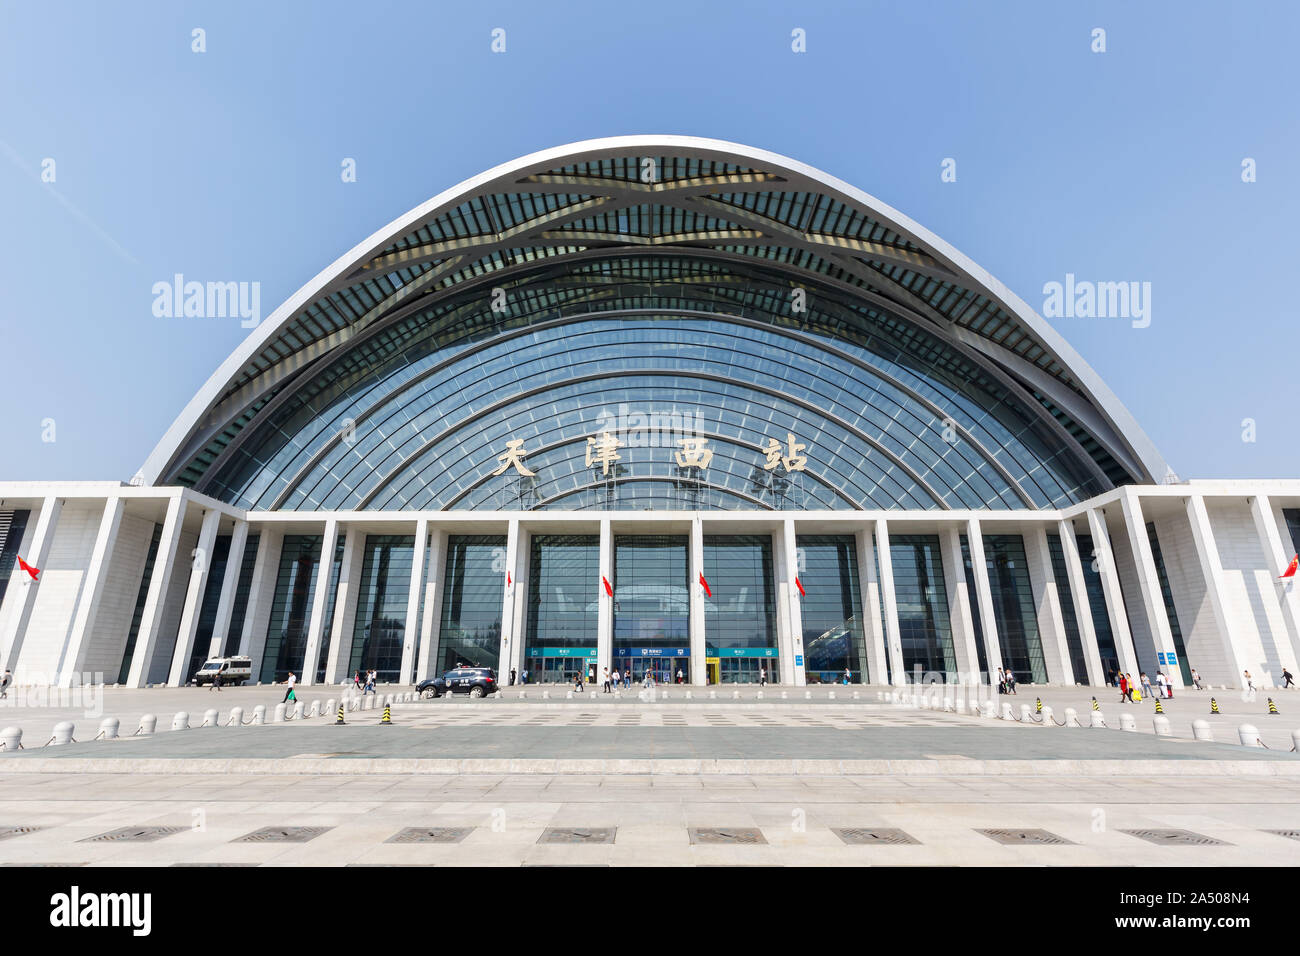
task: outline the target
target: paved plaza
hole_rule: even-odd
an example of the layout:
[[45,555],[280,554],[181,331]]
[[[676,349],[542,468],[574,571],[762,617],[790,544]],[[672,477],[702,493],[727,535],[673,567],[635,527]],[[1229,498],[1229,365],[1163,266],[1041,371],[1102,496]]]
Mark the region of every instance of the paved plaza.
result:
[[[380,708],[350,711],[343,727],[324,717],[258,726],[216,727],[100,741],[28,749],[0,756],[0,863],[12,865],[665,865],[1292,865],[1300,848],[1300,759],[1286,747],[1246,748],[1235,743],[1235,726],[1248,717],[1275,740],[1289,737],[1284,717],[1275,729],[1236,695],[1224,695],[1214,744],[1188,739],[1209,694],[1164,702],[1172,724],[1188,723],[1187,736],[1169,738],[1142,731],[1047,726],[877,702],[877,688],[801,689],[739,688],[742,697],[674,688],[650,702],[632,693],[568,699],[566,688],[528,688],[526,698],[509,688],[502,699],[396,702],[391,726],[380,726]],[[127,735],[143,705],[158,711],[160,729],[169,727],[172,706],[198,716],[216,695],[192,689],[110,692],[104,710],[118,706]],[[1091,690],[1032,687],[1010,702],[1077,708],[1085,718]],[[223,691],[225,708],[277,701],[276,687]],[[38,708],[19,715],[35,728]],[[1107,700],[1103,712],[1119,714],[1120,704]]]

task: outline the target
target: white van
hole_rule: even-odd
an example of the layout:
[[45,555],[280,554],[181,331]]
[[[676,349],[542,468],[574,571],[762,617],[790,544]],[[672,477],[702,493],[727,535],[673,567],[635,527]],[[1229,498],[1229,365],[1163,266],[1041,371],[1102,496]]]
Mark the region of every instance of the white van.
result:
[[194,683],[201,686],[212,683],[219,672],[223,686],[237,686],[252,678],[252,665],[251,658],[246,656],[234,656],[208,659],[195,674]]

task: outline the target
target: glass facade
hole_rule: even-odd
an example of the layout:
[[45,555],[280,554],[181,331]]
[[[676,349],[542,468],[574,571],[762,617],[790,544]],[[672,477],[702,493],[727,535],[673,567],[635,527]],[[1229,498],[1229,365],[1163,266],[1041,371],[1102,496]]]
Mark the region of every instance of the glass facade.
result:
[[919,673],[953,674],[957,671],[939,537],[935,535],[890,535],[890,553],[902,648],[903,666],[910,682]]
[[368,535],[366,539],[347,676],[359,671],[364,675],[375,669],[378,680],[396,682],[401,679],[401,667],[414,547],[413,535]]
[[238,654],[242,639],[242,634],[260,538],[260,533],[250,533],[247,538],[232,610],[231,621],[222,650],[223,656],[232,656]]
[[596,659],[600,580],[599,567],[600,551],[598,535],[532,535],[530,546],[525,661],[529,682],[571,682],[580,670],[585,674]]
[[709,683],[758,683],[761,676],[772,684],[779,680],[773,543],[771,535],[704,535],[702,572],[713,595],[704,597],[707,679]]
[[291,671],[301,677],[306,651],[307,633],[316,581],[316,570],[322,544],[322,535],[285,535],[283,540],[278,575],[258,680],[264,683],[283,682]]
[[160,543],[162,528],[160,524],[155,524],[134,606],[131,622],[129,627],[117,683],[127,684],[137,638],[147,600],[148,592]]
[[684,682],[690,682],[689,633],[689,586],[688,537],[684,535],[615,535],[614,540],[614,561],[613,666],[621,670],[629,667],[637,678],[643,678],[647,671],[652,672],[657,682],[676,681],[679,669]]
[[1105,601],[1104,589],[1091,535],[1076,535],[1091,613],[1099,651],[1103,678],[1108,684],[1117,682],[1120,669],[1120,664]]
[[500,661],[500,647],[502,639],[502,611],[506,554],[506,537],[497,535],[448,535],[442,610],[437,656],[432,665],[432,676],[438,676],[458,665],[498,668]]
[[1048,541],[1054,579],[1056,584],[1066,635],[1073,677],[1076,684],[1088,684],[1088,673],[1084,650],[1063,548],[1059,534],[1048,534]]
[[207,574],[194,641],[187,670],[181,678],[188,682],[210,655],[211,644],[225,571],[228,562],[231,539],[229,535],[219,535],[215,540]]
[[[1048,679],[1037,622],[1035,603],[1024,552],[1023,539],[1018,535],[988,535],[982,537],[1001,659],[1000,665],[994,664],[991,679],[995,678],[998,666],[1013,673],[1018,683],[1046,683]],[[989,666],[978,600],[972,600],[972,611],[981,670],[987,673]],[[972,595],[977,594],[967,537],[962,535],[962,548],[969,590]]]
[[865,643],[856,541],[854,535],[801,535],[796,538],[798,575],[805,592],[801,600],[805,678],[810,683],[830,683],[842,681],[847,670],[852,683],[864,683],[870,680]]
[[16,560],[31,512],[24,510],[0,511],[0,602],[3,600],[9,582],[17,565]]

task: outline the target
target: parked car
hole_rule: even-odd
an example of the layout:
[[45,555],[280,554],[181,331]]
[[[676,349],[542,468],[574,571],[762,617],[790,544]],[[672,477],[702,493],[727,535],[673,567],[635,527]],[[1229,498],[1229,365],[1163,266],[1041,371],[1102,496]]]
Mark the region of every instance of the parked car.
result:
[[252,662],[249,656],[233,656],[208,659],[194,675],[194,683],[201,686],[212,683],[219,672],[223,686],[237,686],[252,678]]
[[437,698],[450,693],[464,693],[474,698],[480,698],[497,691],[496,675],[492,668],[484,667],[462,667],[447,671],[443,676],[423,681],[417,687],[418,694],[425,699]]

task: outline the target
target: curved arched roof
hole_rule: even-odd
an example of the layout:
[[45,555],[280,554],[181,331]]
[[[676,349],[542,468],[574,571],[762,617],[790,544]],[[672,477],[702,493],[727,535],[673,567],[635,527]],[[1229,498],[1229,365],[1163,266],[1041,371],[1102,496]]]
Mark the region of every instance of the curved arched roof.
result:
[[[451,303],[488,299],[492,288],[525,285],[547,275],[552,304],[565,281],[595,268],[640,269],[658,257],[688,258],[698,266],[806,287],[831,310],[864,315],[933,340],[1020,398],[1088,467],[1097,486],[1159,481],[1167,469],[1158,452],[1117,398],[1053,328],[1002,284],[942,240],[887,205],[834,177],[774,153],[710,139],[676,136],[631,136],[592,140],[534,153],[482,173],[424,203],[363,241],[308,283],[271,315],[233,352],[181,412],[144,465],[141,475],[150,484],[179,483],[204,490],[235,449],[290,394],[302,389],[321,370],[403,319],[432,316]],[[636,304],[653,310],[658,286],[653,275]],[[682,309],[680,269],[672,275],[673,308]]]

